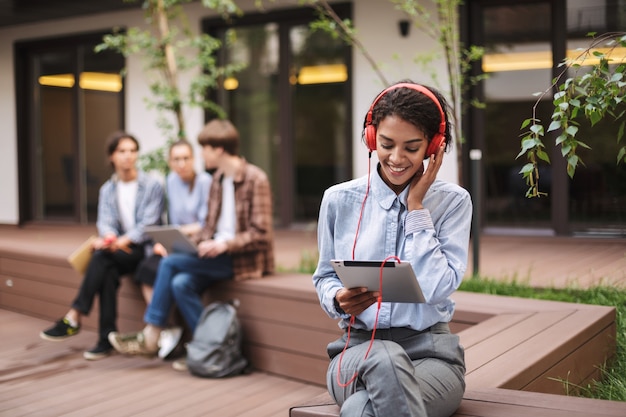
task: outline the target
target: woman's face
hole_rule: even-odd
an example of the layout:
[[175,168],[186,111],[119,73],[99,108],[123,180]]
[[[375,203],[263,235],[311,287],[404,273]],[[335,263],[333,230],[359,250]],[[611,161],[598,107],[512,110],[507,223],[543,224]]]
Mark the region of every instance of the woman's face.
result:
[[428,141],[425,134],[414,125],[397,116],[392,115],[382,119],[377,128],[376,149],[381,168],[381,175],[386,184],[398,194],[402,191],[415,175],[422,172],[424,155],[428,146]]
[[138,157],[138,151],[136,143],[131,138],[122,138],[119,142],[114,152],[110,155],[109,159],[113,165],[116,172],[135,170]]
[[180,144],[171,148],[169,156],[169,165],[171,170],[175,172],[184,181],[191,181],[195,175],[194,166],[194,159],[192,151],[190,147],[184,144]]

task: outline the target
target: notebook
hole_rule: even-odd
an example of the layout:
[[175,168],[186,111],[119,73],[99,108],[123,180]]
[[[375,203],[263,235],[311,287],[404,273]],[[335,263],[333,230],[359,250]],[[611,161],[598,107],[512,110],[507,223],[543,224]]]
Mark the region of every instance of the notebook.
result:
[[184,253],[197,254],[197,248],[196,244],[183,234],[177,226],[168,225],[166,226],[149,226],[145,227],[144,231],[157,242],[164,246],[168,253]]
[[[382,300],[390,302],[411,303],[424,303],[425,301],[420,285],[409,262],[401,262],[387,261],[383,267],[382,288]],[[380,272],[382,261],[331,260],[331,263],[339,278],[346,288],[365,287],[372,291],[378,291],[380,283]]]
[[73,252],[69,255],[67,259],[70,264],[80,275],[84,275],[93,253],[92,244],[97,238],[97,236],[93,235],[86,240]]

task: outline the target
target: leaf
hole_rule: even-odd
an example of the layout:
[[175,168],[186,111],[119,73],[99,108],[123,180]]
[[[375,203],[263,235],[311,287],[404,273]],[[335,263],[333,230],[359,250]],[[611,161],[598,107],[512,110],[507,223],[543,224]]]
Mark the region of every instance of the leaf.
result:
[[566,133],[571,136],[575,136],[578,131],[578,127],[574,126],[570,126],[566,129]]
[[548,153],[541,149],[539,149],[538,148],[537,153],[538,158],[548,163],[550,163],[550,159]]
[[547,131],[549,132],[557,130],[561,128],[561,123],[562,122],[554,120],[556,121],[552,121]]
[[519,174],[527,174],[531,173],[534,169],[534,165],[531,163],[527,163],[520,169]]
[[564,157],[569,154],[572,149],[572,146],[568,144],[564,144],[561,149],[561,153]]
[[521,144],[521,148],[522,148],[520,152],[517,156],[516,158],[526,153],[535,147],[537,143],[537,140],[531,137],[532,138],[526,138],[522,140]]
[[535,124],[530,127],[531,132],[535,133],[537,135],[543,136],[544,132],[543,131],[543,126],[538,124]]
[[592,126],[596,124],[600,121],[602,120],[602,115],[597,111],[592,111],[589,116]]

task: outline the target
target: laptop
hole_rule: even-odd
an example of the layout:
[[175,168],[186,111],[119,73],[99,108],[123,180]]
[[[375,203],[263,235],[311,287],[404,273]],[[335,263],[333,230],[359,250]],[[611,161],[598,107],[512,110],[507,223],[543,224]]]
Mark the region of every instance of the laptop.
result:
[[179,230],[178,226],[167,225],[165,226],[146,226],[144,230],[154,241],[163,245],[168,253],[182,253],[197,254],[197,245]]
[[[421,288],[412,267],[409,262],[404,262],[386,261],[383,267],[382,286],[382,301],[404,303],[424,303],[425,301]],[[346,288],[365,287],[372,291],[378,291],[380,284],[380,273],[382,261],[363,261],[341,260],[331,260],[331,263],[339,278]]]

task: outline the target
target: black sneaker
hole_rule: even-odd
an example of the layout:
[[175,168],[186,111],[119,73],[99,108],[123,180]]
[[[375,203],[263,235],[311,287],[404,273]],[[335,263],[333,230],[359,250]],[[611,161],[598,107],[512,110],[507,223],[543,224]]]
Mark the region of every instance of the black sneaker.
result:
[[100,340],[95,347],[89,350],[84,352],[83,355],[86,360],[91,360],[93,361],[105,358],[111,355],[114,349],[108,341],[104,340]]
[[53,341],[59,341],[75,335],[80,331],[80,326],[75,327],[70,325],[69,321],[65,318],[58,320],[54,326],[41,332],[39,336],[43,339]]

